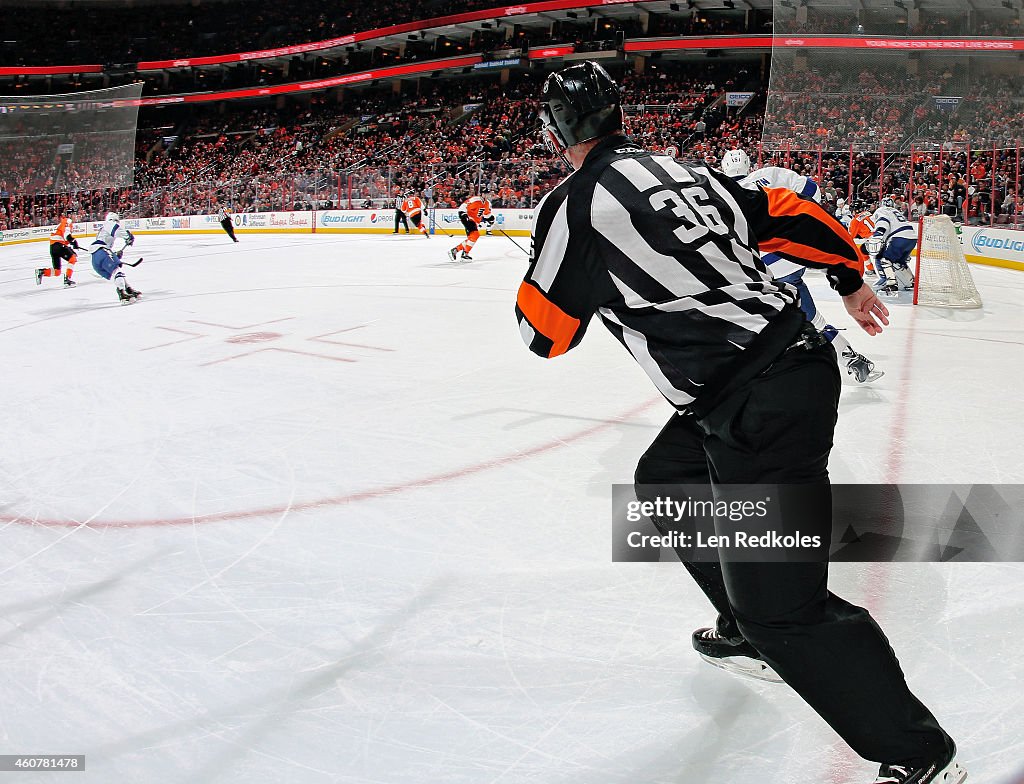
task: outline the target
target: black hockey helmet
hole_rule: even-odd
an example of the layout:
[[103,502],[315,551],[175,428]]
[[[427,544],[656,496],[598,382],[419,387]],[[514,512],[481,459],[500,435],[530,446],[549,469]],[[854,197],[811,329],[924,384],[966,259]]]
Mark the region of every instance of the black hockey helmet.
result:
[[546,142],[559,156],[567,148],[623,129],[619,88],[603,67],[592,61],[585,61],[550,74],[543,85],[539,114]]

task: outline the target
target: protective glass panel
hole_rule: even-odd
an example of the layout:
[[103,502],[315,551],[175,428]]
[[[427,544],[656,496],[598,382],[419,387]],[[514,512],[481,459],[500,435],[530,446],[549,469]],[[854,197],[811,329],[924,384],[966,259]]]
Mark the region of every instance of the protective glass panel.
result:
[[907,152],[931,142],[971,143],[975,149],[1011,146],[1020,137],[1024,110],[1020,98],[1024,81],[1018,60],[1024,50],[1019,13],[1009,4],[948,4],[863,0],[855,12],[849,4],[810,7],[785,0],[776,0],[772,70],[763,141],[766,150],[838,150]]
[[136,130],[142,82],[121,87],[69,94],[40,96],[0,96],[0,172],[9,192],[22,195],[66,193],[131,186],[133,182]]

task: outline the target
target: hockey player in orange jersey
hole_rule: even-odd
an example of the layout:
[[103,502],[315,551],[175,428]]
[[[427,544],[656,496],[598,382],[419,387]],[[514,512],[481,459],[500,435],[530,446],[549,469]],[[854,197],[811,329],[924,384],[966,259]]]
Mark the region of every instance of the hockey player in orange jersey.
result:
[[449,256],[452,261],[456,261],[456,255],[461,251],[461,261],[472,261],[470,253],[478,240],[480,235],[479,226],[484,223],[491,227],[495,220],[489,200],[483,196],[473,195],[458,207],[458,214],[467,234],[467,239],[449,251]]
[[414,192],[406,195],[401,203],[400,208],[402,212],[407,218],[419,231],[423,235],[429,239],[430,235],[424,220],[423,202]]
[[853,239],[865,239],[871,236],[874,230],[873,222],[871,218],[872,214],[870,210],[864,210],[856,214],[850,224],[849,231]]
[[72,279],[73,267],[77,260],[75,250],[79,249],[78,241],[72,236],[75,216],[62,210],[58,225],[50,236],[50,246],[51,268],[39,268],[34,272],[37,285],[41,284],[43,277],[61,277],[62,260],[66,260],[68,264],[64,274],[63,283],[65,287],[73,287],[77,284]]
[[[869,210],[860,210],[853,218],[848,228],[850,235],[854,239],[858,246],[862,246],[865,241],[872,236],[875,227],[872,218],[872,212]],[[875,273],[873,261],[870,255],[865,263],[865,272]]]

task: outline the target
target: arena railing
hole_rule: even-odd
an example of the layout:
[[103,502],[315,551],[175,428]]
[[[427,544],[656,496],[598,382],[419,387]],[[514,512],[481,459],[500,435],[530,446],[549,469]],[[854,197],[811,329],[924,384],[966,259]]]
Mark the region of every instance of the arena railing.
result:
[[[886,195],[897,196],[910,216],[918,194],[929,199],[929,214],[942,213],[966,224],[1024,228],[1024,179],[1024,139],[1008,143],[1000,140],[947,140],[935,141],[918,139],[894,151],[876,144],[851,144],[847,150],[831,150],[822,145],[814,146],[789,145],[777,150],[761,143],[749,153],[755,165],[797,168],[823,186],[832,183],[840,198],[875,202]],[[962,165],[963,176],[957,175]]]

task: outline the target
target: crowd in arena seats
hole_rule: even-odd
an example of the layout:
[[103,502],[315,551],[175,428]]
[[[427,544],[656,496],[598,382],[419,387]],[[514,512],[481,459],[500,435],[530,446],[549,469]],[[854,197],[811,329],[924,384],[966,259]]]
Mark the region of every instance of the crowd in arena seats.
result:
[[1024,106],[1021,96],[1024,77],[969,73],[959,66],[922,77],[910,77],[900,71],[901,63],[879,60],[873,69],[821,70],[785,72],[785,64],[776,60],[773,73],[776,89],[772,90],[770,110],[772,121],[765,131],[765,141],[773,146],[833,150],[854,147],[883,147],[890,150],[909,148],[917,139],[962,141],[973,140],[976,144],[990,147],[1010,145],[1020,139]]
[[650,14],[648,37],[676,35],[685,36],[738,34],[749,33],[771,33],[771,14],[761,11],[732,11],[723,10],[687,11],[672,13]]
[[800,71],[792,70],[793,60],[776,60],[773,73],[774,85],[771,110],[774,120],[766,135],[766,140],[774,144],[813,148],[819,145],[835,149],[861,144],[884,145],[892,149],[916,133],[916,128],[921,125],[935,96],[960,94],[954,84],[958,77],[950,73],[947,78],[929,75],[921,78],[907,77],[903,62],[879,60],[873,67]]
[[[503,86],[495,76],[423,81],[418,92],[393,93],[389,90],[348,91],[343,102],[323,94],[273,108],[199,106],[144,112],[135,151],[135,185],[130,188],[98,188],[78,193],[34,193],[33,167],[21,162],[5,168],[0,185],[0,229],[52,222],[59,207],[74,205],[82,219],[97,218],[110,208],[131,216],[204,213],[216,202],[231,204],[236,211],[384,207],[403,192],[420,191],[431,206],[455,206],[473,192],[489,192],[499,207],[532,207],[566,172],[540,143],[535,109],[541,76],[525,72]],[[992,147],[967,149],[971,130],[992,128],[992,116],[976,113],[969,101],[951,115],[963,128],[945,138],[942,152],[925,144],[881,156],[875,144],[855,148],[851,167],[850,151],[813,143],[781,145],[780,153],[765,152],[777,145],[761,144],[765,89],[754,63],[744,67],[651,62],[643,73],[616,73],[623,87],[627,132],[648,149],[677,148],[683,158],[717,164],[728,149],[743,147],[755,161],[789,166],[818,179],[833,198],[895,192],[934,211],[942,208],[967,221],[998,222],[1014,214],[1014,194],[1021,191],[1016,155],[1017,141],[997,150],[993,163]],[[743,110],[725,108],[723,92],[730,89],[750,90],[755,96]],[[991,78],[985,88],[991,96],[1006,96],[1019,88],[1019,80]],[[1020,129],[1023,107],[1008,100],[999,128]],[[814,75],[814,83],[839,91],[846,83],[840,75]],[[889,84],[882,75],[870,74],[871,84]]]
[[806,9],[806,21],[798,21],[795,9],[775,15],[775,33],[785,35],[839,34],[879,36],[886,35],[905,35],[923,37],[1018,37],[1024,34],[1024,29],[1016,12],[1006,8],[969,9],[966,5],[960,8],[949,6],[938,9],[921,8],[917,23],[912,25],[907,10],[897,6],[865,8],[863,15],[833,6]]
[[1020,37],[1024,32],[1024,26],[1015,12],[1007,13],[1008,10],[997,9],[1003,12],[1002,18],[962,16],[951,16],[944,14],[940,19],[924,17],[921,23],[913,27],[911,32],[915,35],[940,37],[959,36],[986,37]]
[[724,92],[732,90],[764,91],[759,79],[750,67],[733,65],[725,66],[707,65],[700,69],[683,70],[660,67],[653,62],[643,74],[627,73],[622,77],[622,87],[631,100],[627,114],[629,133],[640,143],[649,149],[662,150],[670,146],[703,154],[701,147],[707,138],[715,135],[718,124],[727,118],[721,103]]

